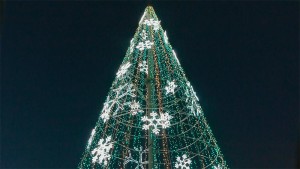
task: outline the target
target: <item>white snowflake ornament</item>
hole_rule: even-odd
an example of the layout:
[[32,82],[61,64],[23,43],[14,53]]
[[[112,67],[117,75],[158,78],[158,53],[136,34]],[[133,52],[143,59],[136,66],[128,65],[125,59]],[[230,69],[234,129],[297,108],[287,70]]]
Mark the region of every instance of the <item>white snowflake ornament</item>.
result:
[[128,62],[124,64],[123,64],[120,68],[116,75],[117,75],[117,78],[119,78],[123,77],[124,73],[125,75],[128,69],[131,65],[131,64],[132,63]]
[[109,160],[110,160],[111,156],[109,153],[113,145],[113,142],[111,140],[111,136],[109,136],[105,139],[100,139],[97,146],[91,153],[93,155],[92,160],[93,163],[98,163],[98,164],[106,166],[107,165]]
[[105,101],[104,106],[102,110],[102,114],[100,116],[103,120],[105,122],[109,119],[110,115],[108,114],[110,114],[110,110],[112,106],[110,106],[109,101],[110,103],[109,98],[108,96],[106,103]]
[[158,30],[160,25],[160,21],[156,21],[156,22],[153,27],[153,30],[156,31]]
[[145,40],[148,36],[147,35],[146,31],[144,29],[140,34],[141,37],[143,37],[141,38]]
[[141,72],[146,72],[144,73],[148,74],[148,66],[146,61],[141,62],[143,63],[139,63],[139,66],[138,66]]
[[185,83],[187,84],[187,88],[185,89],[186,101],[188,104],[188,106],[187,106],[190,110],[195,116],[200,114],[201,112],[202,114],[202,110],[201,107],[197,104],[197,100],[198,102],[199,100],[197,96],[196,93],[190,83],[190,82]]
[[148,25],[149,26],[153,26],[153,30],[157,31],[159,29],[160,21],[155,21],[152,17],[149,21],[147,18],[144,22],[144,24]]
[[142,112],[140,113],[144,112],[144,111],[140,109],[140,105],[139,102],[134,101],[132,102],[131,102],[130,106],[131,110],[131,114],[134,115],[135,115],[139,112]]
[[160,121],[161,119],[160,123],[163,129],[164,127],[164,129],[170,127],[170,121],[173,117],[168,114],[169,113],[163,113],[165,114],[161,114]]
[[149,41],[149,40],[144,41],[146,42],[139,42],[139,44],[135,47],[141,51],[143,51],[145,48],[150,49],[151,47],[154,43]]
[[148,49],[152,48],[150,47],[155,43],[148,41],[150,40],[146,40],[145,43],[145,47]]
[[139,42],[139,44],[135,47],[141,51],[143,51],[145,48],[145,46],[143,42]]
[[163,113],[159,115],[161,116],[157,118],[156,116],[158,116],[156,112],[151,112],[153,113],[150,113],[151,118],[146,117],[148,116],[143,116],[142,119],[143,122],[149,122],[149,124],[144,124],[143,126],[143,130],[148,130],[152,125],[153,127],[153,128],[152,132],[157,135],[158,133],[159,135],[160,128],[159,130],[158,126],[161,126],[161,128],[165,128],[163,129],[170,127],[170,119],[174,118],[167,113]]
[[102,113],[100,117],[103,119],[104,123],[108,120],[109,120],[110,116],[108,112],[103,112],[105,113]]
[[148,161],[143,161],[143,154],[146,154],[148,150],[148,149],[143,150],[141,145],[140,149],[139,149],[135,147],[134,148],[135,151],[138,151],[139,155],[139,159],[137,160],[132,157],[130,150],[128,150],[129,156],[127,156],[126,155],[125,160],[123,164],[125,169],[126,164],[127,164],[131,162],[136,164],[138,165],[134,168],[137,169],[144,169],[143,165],[148,164]]
[[124,110],[124,106],[130,104],[130,102],[123,99],[127,96],[135,97],[136,96],[134,92],[135,92],[135,89],[133,84],[129,83],[126,83],[123,85],[118,86],[118,88],[111,90],[114,92],[113,99],[109,99],[111,98],[108,96],[103,108],[102,113],[100,116],[104,122],[104,123],[108,120],[109,120],[111,115],[113,116],[117,114],[119,111],[120,110]]
[[130,101],[124,101],[124,98],[126,98],[126,96],[136,97],[135,92],[134,94],[135,90],[134,85],[130,83],[125,83],[127,84],[122,85],[115,89],[112,90],[115,92],[115,98],[111,101],[112,103],[111,107],[115,106],[114,110],[113,115],[115,115],[117,114],[119,110],[124,110],[124,105],[126,105],[130,104]]
[[165,87],[166,93],[166,94],[170,93],[174,94],[174,91],[177,86],[175,83],[174,79],[172,82],[168,81],[167,80],[168,86]]
[[176,160],[177,160],[175,164],[175,168],[184,169],[190,169],[191,160],[188,158],[187,159],[187,155],[185,154],[181,157],[178,156]]
[[133,97],[137,96],[134,93],[135,89],[133,84],[131,83],[127,83],[123,85],[122,85],[115,89],[112,90],[116,93],[116,97],[119,101],[119,99],[124,97],[125,96],[129,95],[129,96]]

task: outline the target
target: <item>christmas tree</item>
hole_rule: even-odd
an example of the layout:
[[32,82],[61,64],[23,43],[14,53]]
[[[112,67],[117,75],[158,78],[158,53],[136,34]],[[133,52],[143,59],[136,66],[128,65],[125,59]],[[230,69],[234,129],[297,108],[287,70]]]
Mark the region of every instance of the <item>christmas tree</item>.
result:
[[196,94],[186,76],[175,53],[170,44],[166,32],[162,28],[158,19],[152,7],[148,6],[145,10],[135,34],[131,41],[124,59],[117,73],[109,92],[95,127],[92,131],[81,161],[78,167],[86,169],[93,168],[99,168],[118,169],[122,168],[131,169],[169,169],[173,168],[186,169],[197,169],[201,168],[218,169],[228,168],[200,106]]

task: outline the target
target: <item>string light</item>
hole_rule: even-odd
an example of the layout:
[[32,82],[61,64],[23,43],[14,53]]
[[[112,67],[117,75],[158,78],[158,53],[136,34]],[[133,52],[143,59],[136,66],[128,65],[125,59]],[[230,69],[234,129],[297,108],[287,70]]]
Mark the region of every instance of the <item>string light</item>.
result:
[[113,82],[95,128],[92,132],[88,142],[88,144],[78,168],[128,168],[132,169],[137,168],[162,168],[166,169],[177,168],[185,169],[194,168],[210,168],[227,169],[227,165],[201,109],[197,95],[187,78],[174,51],[169,43],[166,31],[163,30],[159,21],[152,7],[147,7],[140,20],[138,28],[130,42],[129,48]]

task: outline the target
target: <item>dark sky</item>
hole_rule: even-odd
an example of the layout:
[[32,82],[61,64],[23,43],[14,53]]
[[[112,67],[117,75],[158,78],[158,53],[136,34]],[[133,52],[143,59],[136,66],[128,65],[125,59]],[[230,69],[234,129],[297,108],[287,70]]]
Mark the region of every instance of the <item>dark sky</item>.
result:
[[[67,2],[6,2],[4,8],[4,22],[2,26],[1,59],[1,168],[75,168],[79,162],[91,131],[97,120],[104,101],[112,82],[124,56],[146,6],[146,2]],[[170,43],[176,51],[181,64],[199,97],[204,112],[230,168],[292,168],[296,166],[298,125],[299,121],[299,3],[295,1],[285,2],[249,2],[173,2],[153,3],[162,26],[167,31]]]

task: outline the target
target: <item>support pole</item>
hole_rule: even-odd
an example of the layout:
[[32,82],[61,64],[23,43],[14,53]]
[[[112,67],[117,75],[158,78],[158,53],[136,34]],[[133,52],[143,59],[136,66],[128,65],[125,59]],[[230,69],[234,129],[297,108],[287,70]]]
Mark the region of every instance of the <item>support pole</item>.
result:
[[[152,73],[154,72],[153,69],[153,59],[150,55],[148,61],[148,75],[146,80],[147,96],[146,104],[147,106],[146,113],[149,118],[151,113],[154,106],[152,100],[152,95],[153,77]],[[148,140],[147,138],[148,144],[148,163],[148,169],[153,169],[153,163],[154,165],[153,156],[153,140],[151,137],[151,127],[148,131]]]

